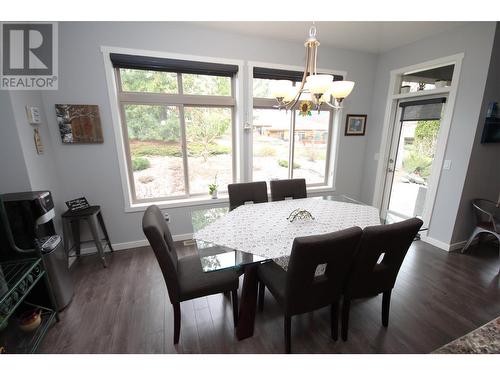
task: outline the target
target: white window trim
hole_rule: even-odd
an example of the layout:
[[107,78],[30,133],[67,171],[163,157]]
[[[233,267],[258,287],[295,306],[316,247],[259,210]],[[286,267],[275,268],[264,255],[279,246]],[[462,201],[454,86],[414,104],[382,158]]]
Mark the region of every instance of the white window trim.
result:
[[[237,104],[233,107],[235,120],[234,129],[234,142],[232,150],[234,160],[233,167],[235,181],[241,180],[241,173],[243,162],[242,158],[243,140],[242,127],[244,116],[241,104],[239,103],[244,103],[244,90],[243,86],[244,64],[243,60],[238,60],[214,57],[201,56],[180,54],[174,53],[106,46],[101,46],[101,50],[103,57],[106,78],[112,119],[124,199],[124,208],[125,212],[129,212],[144,211],[151,203],[133,203],[132,196],[132,191],[129,180],[128,174],[126,152],[121,116],[120,115],[120,104],[118,98],[117,84],[110,56],[112,53],[147,56],[174,59],[216,63],[238,65],[238,72],[234,77],[234,97]],[[163,208],[178,207],[196,205],[200,205],[210,203],[221,203],[225,199],[211,199],[207,197],[192,197],[187,199],[171,200],[159,201],[154,203]]]
[[[247,106],[245,124],[244,128],[248,146],[245,152],[245,158],[248,161],[245,166],[245,176],[249,182],[251,180],[253,165],[253,139],[252,135],[253,125],[253,71],[254,67],[295,71],[304,71],[304,66],[276,64],[272,63],[255,61],[247,61],[247,81],[246,104]],[[342,109],[333,112],[332,131],[331,137],[329,169],[326,173],[326,184],[315,184],[307,187],[307,192],[316,192],[318,191],[331,193],[335,192],[336,184],[336,176],[338,156],[338,152],[340,144],[340,120],[343,116]],[[318,73],[326,74],[339,75],[343,76],[345,81],[347,78],[347,71],[324,69],[318,68]]]

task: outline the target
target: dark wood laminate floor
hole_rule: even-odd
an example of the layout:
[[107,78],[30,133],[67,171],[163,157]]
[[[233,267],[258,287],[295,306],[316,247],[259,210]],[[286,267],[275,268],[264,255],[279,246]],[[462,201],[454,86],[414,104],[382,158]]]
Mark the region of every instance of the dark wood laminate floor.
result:
[[[109,267],[104,270],[98,257],[88,257],[81,260],[71,269],[75,280],[76,294],[71,304],[61,315],[61,321],[50,330],[41,347],[41,353],[283,353],[283,318],[279,307],[270,294],[266,292],[265,311],[257,314],[254,337],[238,342],[234,334],[231,304],[222,294],[181,303],[182,325],[179,345],[173,346],[173,314],[161,273],[151,249],[146,247],[132,250],[118,251],[109,256]],[[349,340],[333,342],[330,338],[329,308],[292,318],[292,353],[428,353],[500,315],[500,293],[498,245],[487,243],[471,249],[468,254],[448,253],[420,241],[413,244],[402,267],[392,296],[389,327],[384,329],[381,324],[381,296],[353,302],[351,307]],[[180,252],[186,254],[194,250],[180,245]]]

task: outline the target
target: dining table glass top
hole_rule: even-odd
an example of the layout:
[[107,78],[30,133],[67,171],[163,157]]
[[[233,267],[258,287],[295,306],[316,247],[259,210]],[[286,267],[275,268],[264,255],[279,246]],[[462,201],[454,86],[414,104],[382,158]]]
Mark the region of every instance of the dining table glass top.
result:
[[[216,207],[194,210],[192,214],[192,222],[194,234],[194,240],[186,242],[197,248],[203,271],[208,272],[231,268],[241,268],[251,264],[262,263],[273,260],[286,269],[293,239],[298,236],[318,234],[341,229],[352,224],[359,224],[375,225],[380,223],[377,209],[344,195],[328,195],[317,197],[295,200],[244,205],[230,212],[228,207]],[[292,223],[287,220],[289,213],[295,208],[306,207],[316,218],[307,220],[298,220]],[[332,207],[333,212],[338,210],[344,213],[343,219],[349,218],[345,225],[341,223],[342,217],[336,222],[326,221],[325,216],[337,216],[328,214],[328,209],[335,201],[339,204]]]

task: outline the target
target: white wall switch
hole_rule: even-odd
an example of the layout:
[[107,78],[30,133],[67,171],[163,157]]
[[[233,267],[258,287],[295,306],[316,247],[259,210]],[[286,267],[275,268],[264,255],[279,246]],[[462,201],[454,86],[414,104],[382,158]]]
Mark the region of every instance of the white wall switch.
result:
[[169,223],[170,221],[170,217],[168,213],[166,212],[162,212],[163,214],[163,216],[166,222]]
[[451,160],[447,159],[449,160],[444,160],[443,166],[443,170],[450,170],[451,168]]
[[26,106],[26,110],[28,122],[31,124],[40,124],[41,122],[41,117],[40,110],[38,107]]
[[374,156],[374,160],[377,161],[379,160],[379,153],[375,153]]

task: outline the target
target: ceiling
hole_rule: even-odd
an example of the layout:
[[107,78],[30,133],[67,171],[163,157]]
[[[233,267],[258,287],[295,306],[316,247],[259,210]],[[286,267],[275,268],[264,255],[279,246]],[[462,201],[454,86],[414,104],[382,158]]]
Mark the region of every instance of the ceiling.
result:
[[[467,22],[374,22],[322,21],[315,23],[317,30],[317,38],[322,44],[336,47],[375,53],[383,52],[432,36],[461,25]],[[299,22],[281,21],[269,22],[259,21],[257,22],[196,22],[196,24],[215,29],[247,35],[285,40],[295,42],[305,42],[311,22]]]

